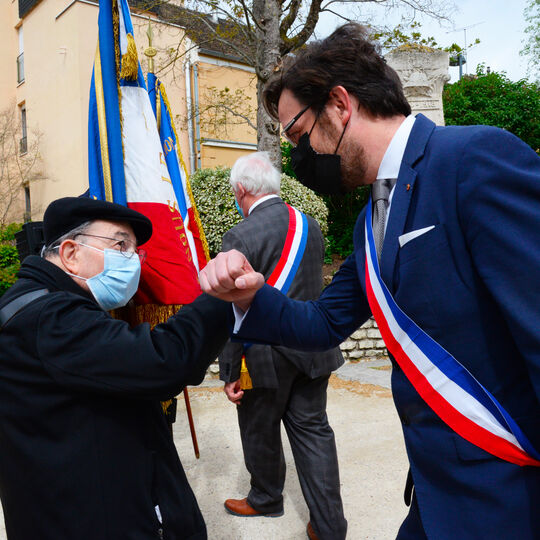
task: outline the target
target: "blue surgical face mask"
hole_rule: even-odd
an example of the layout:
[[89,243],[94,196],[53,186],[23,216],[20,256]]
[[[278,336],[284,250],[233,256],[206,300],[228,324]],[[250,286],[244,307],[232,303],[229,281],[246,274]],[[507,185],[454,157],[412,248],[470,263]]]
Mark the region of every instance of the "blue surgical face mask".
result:
[[106,311],[118,308],[126,305],[136,292],[138,287],[140,277],[141,269],[140,259],[136,253],[129,258],[117,250],[109,249],[102,250],[86,244],[80,243],[81,245],[104,253],[104,267],[103,271],[90,278],[85,278],[71,274],[75,277],[85,280],[90,290],[101,308]]
[[245,218],[244,213],[242,209],[235,198],[235,202],[236,208],[239,214],[242,218]]

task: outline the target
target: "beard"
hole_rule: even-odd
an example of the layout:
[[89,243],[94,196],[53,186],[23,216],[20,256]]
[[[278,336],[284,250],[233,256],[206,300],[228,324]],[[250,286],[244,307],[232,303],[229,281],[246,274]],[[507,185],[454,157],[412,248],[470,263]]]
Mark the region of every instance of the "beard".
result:
[[[347,138],[346,125],[343,135],[327,118],[324,111],[320,116],[321,128],[325,131],[329,149],[333,146],[340,158],[341,174],[341,187],[344,192],[350,192],[359,186],[367,184],[366,176],[367,168],[367,159],[365,150],[357,141]],[[336,148],[340,139],[339,148]]]
[[349,140],[343,140],[341,144],[342,148],[340,152],[341,162],[341,166],[342,186],[344,191],[349,192],[362,185],[366,185],[367,161],[366,153],[363,147],[355,141]]

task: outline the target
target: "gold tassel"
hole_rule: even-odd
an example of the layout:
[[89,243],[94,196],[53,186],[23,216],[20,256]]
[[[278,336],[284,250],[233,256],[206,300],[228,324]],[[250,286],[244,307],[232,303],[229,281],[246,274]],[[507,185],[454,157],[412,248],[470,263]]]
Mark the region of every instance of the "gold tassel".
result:
[[161,404],[164,416],[165,415],[167,415],[168,409],[169,407],[172,403],[172,399],[169,400],[160,402],[162,403]]
[[243,390],[248,390],[253,388],[252,381],[247,368],[246,362],[245,355],[242,355],[240,375],[240,388]]
[[136,45],[132,34],[127,34],[127,49],[126,54],[122,55],[120,77],[127,80],[137,80],[138,72],[138,58]]

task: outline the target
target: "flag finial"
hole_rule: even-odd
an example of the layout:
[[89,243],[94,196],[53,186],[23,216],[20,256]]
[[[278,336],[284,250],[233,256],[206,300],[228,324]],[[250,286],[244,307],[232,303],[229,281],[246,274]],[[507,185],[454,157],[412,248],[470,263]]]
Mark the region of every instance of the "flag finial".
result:
[[150,16],[149,19],[147,33],[149,46],[144,50],[145,57],[146,55],[148,59],[148,73],[154,73],[154,62],[153,57],[157,54],[157,50],[152,46],[153,34]]

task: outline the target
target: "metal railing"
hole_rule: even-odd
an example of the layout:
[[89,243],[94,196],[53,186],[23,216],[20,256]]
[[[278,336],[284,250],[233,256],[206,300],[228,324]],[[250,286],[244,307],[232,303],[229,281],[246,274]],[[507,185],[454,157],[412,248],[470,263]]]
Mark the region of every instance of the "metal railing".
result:
[[24,81],[25,80],[24,69],[24,53],[21,53],[17,58],[17,82],[20,83]]
[[27,145],[27,137],[25,136],[20,139],[20,154],[25,154],[27,151],[28,150]]

